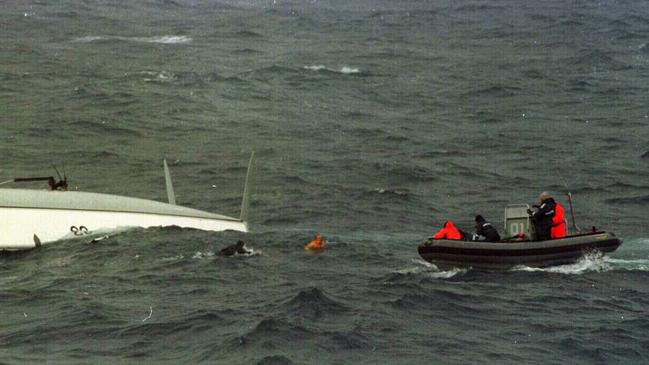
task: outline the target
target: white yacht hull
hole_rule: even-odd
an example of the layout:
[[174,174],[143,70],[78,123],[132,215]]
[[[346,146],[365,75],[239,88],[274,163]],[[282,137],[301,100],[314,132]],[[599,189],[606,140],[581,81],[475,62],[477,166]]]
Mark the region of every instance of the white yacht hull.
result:
[[94,233],[112,231],[126,228],[139,227],[176,226],[211,231],[218,231],[231,230],[247,232],[247,228],[245,222],[234,220],[228,220],[143,213],[104,211],[53,209],[23,208],[14,208],[0,207],[0,250],[18,250],[34,248],[40,245],[59,240],[90,235]]

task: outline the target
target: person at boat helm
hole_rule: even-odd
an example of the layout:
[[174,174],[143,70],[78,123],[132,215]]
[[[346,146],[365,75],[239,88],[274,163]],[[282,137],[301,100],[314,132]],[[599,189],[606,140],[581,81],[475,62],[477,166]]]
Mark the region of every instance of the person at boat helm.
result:
[[476,215],[475,220],[475,224],[476,234],[480,236],[485,237],[484,241],[489,242],[496,242],[500,241],[500,237],[497,231],[490,222],[486,221],[481,215]]
[[548,192],[542,192],[539,196],[540,203],[539,207],[535,206],[535,210],[528,209],[527,212],[532,219],[535,230],[536,240],[547,240],[551,239],[551,231],[555,214],[556,203],[552,197]]
[[438,232],[433,235],[432,238],[435,239],[460,240],[464,239],[465,234],[464,236],[461,231],[457,228],[455,226],[451,220],[447,220],[444,224],[442,229]]

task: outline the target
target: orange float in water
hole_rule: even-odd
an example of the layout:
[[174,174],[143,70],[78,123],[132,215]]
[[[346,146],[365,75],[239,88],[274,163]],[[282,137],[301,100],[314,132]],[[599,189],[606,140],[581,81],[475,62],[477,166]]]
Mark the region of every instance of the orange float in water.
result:
[[324,237],[323,237],[319,234],[317,234],[314,239],[305,246],[304,245],[304,249],[310,251],[314,251],[324,249],[326,245]]

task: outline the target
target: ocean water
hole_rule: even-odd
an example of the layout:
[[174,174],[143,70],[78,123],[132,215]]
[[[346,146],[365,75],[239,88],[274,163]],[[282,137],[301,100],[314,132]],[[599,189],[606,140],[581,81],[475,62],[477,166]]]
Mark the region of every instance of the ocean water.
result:
[[[649,3],[640,0],[515,2],[500,0],[468,1],[194,1],[6,1],[0,6],[0,180],[52,173],[52,164],[65,168],[71,188],[166,201],[161,159],[169,161],[179,204],[237,217],[239,211],[248,155],[256,150],[256,171],[249,233],[207,232],[169,227],[127,230],[93,244],[83,240],[60,241],[26,253],[0,255],[0,364],[48,363],[253,364],[565,364],[641,364],[649,362],[649,233],[646,225],[649,179]],[[416,245],[450,218],[467,231],[478,212],[501,227],[505,204],[533,202],[546,189],[567,207],[566,192],[573,193],[576,224],[613,231],[626,242],[610,256],[591,255],[575,264],[542,269],[519,267],[506,272],[442,271],[418,257]],[[214,253],[241,238],[255,254],[224,259]],[[314,255],[301,249],[319,231],[331,242],[325,251]]]

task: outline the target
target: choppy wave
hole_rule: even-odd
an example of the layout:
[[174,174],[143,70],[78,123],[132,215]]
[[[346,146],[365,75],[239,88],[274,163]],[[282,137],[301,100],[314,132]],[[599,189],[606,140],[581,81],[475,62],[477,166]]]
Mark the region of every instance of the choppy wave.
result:
[[169,35],[162,36],[142,37],[107,36],[87,36],[76,38],[72,42],[87,43],[101,41],[108,41],[112,40],[125,41],[148,43],[171,44],[183,44],[190,43],[194,40],[192,38],[187,36]]
[[521,92],[520,88],[514,87],[512,86],[496,85],[472,91],[466,94],[468,96],[480,96],[503,97],[511,97],[516,95]]
[[605,202],[611,204],[633,204],[644,205],[648,203],[649,203],[649,195],[645,195],[643,196],[627,197],[606,199]]
[[245,346],[256,345],[260,345],[264,347],[268,346],[273,347],[285,341],[300,341],[313,336],[313,331],[299,325],[291,323],[284,319],[269,317],[262,320],[253,328],[235,339],[235,343]]
[[298,294],[289,300],[283,305],[287,313],[294,316],[306,317],[313,319],[319,319],[328,314],[339,313],[346,310],[345,306],[340,303],[327,294],[322,290],[316,287],[314,287],[300,291]]
[[259,365],[291,365],[295,363],[285,356],[281,355],[269,355],[271,356],[266,356],[260,360],[255,364]]
[[[87,245],[88,238],[57,243],[15,255],[0,254],[0,301],[3,317],[0,344],[6,363],[97,363],[113,357],[126,362],[262,364],[355,363],[427,363],[432,350],[445,363],[466,363],[478,358],[488,365],[506,363],[561,363],[576,358],[602,363],[649,363],[647,327],[649,243],[629,238],[611,257],[590,257],[574,264],[541,269],[521,267],[506,272],[440,268],[417,257],[419,236],[450,216],[468,225],[476,209],[500,222],[504,205],[536,196],[540,188],[558,193],[568,184],[579,193],[575,205],[578,222],[606,225],[623,237],[646,237],[649,148],[641,137],[645,127],[647,85],[637,76],[646,69],[649,19],[640,1],[581,2],[579,9],[569,2],[529,2],[524,8],[505,7],[502,0],[471,0],[449,6],[432,1],[336,1],[218,2],[165,0],[122,3],[108,1],[29,5],[14,1],[4,2],[0,92],[5,98],[0,148],[6,161],[0,181],[16,176],[45,176],[51,163],[65,163],[71,182],[81,190],[101,191],[166,201],[160,159],[176,160],[172,172],[180,204],[222,213],[239,212],[248,150],[261,150],[250,209],[251,233],[209,232],[186,229],[140,229]],[[339,242],[317,256],[306,253],[302,247],[319,231]],[[218,250],[241,239],[254,244],[254,256],[221,257]]]

